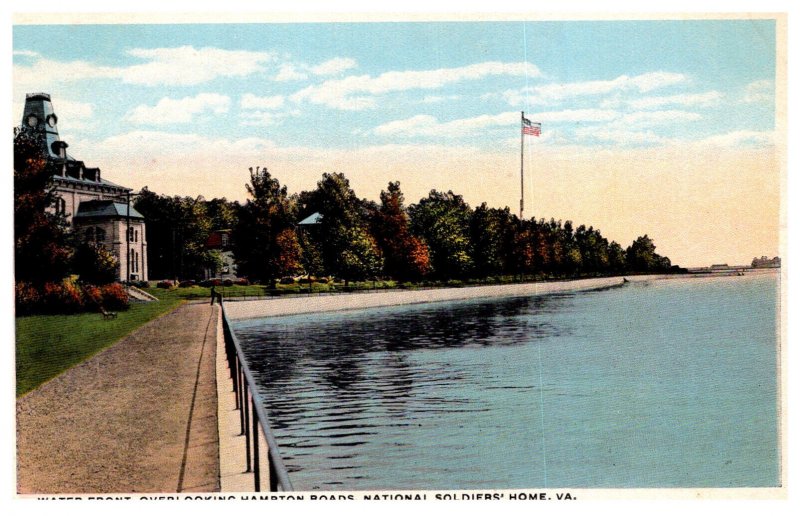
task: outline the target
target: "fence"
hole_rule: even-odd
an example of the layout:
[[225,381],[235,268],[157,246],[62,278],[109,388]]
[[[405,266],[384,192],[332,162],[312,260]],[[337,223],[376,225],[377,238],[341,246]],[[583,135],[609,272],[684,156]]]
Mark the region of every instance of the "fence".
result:
[[223,295],[217,295],[222,312],[223,330],[226,356],[231,373],[236,401],[236,409],[240,411],[241,433],[245,436],[246,446],[245,454],[246,472],[252,472],[254,477],[254,492],[261,492],[261,456],[259,448],[259,430],[267,443],[266,457],[269,481],[269,491],[292,491],[293,488],[280,455],[279,448],[270,428],[264,405],[257,389],[254,377],[245,360],[239,341],[231,329],[225,310]]

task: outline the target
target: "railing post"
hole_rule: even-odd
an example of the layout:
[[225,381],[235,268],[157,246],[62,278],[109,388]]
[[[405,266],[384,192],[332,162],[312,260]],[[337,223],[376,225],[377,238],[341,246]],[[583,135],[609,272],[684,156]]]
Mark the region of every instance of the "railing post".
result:
[[278,492],[278,482],[277,473],[273,459],[272,454],[272,450],[268,449],[267,455],[268,459],[269,478],[270,488],[270,492]]
[[237,362],[239,364],[238,371],[240,387],[239,392],[240,425],[241,431],[241,435],[245,435],[246,431],[244,416],[245,418],[245,411],[244,409],[246,401],[244,397],[244,388],[246,381],[244,377],[243,368],[241,363],[241,359],[238,359]]
[[254,488],[255,492],[260,492],[260,471],[259,448],[258,418],[256,415],[255,398],[252,398],[253,420],[252,424],[253,444],[253,461],[254,483]]
[[[248,392],[249,388],[245,382],[244,387],[244,403],[243,407],[244,419],[244,429],[246,449],[246,472],[251,472],[251,449],[250,440],[252,432],[250,430],[250,403],[248,400]],[[253,417],[254,423],[257,419],[257,417],[254,410]]]

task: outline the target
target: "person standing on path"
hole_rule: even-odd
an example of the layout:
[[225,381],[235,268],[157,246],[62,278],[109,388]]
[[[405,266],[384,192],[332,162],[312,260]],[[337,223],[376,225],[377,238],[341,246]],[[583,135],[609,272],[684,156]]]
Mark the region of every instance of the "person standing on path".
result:
[[212,283],[211,290],[211,300],[210,304],[213,305],[214,305],[216,294],[215,284],[214,286]]

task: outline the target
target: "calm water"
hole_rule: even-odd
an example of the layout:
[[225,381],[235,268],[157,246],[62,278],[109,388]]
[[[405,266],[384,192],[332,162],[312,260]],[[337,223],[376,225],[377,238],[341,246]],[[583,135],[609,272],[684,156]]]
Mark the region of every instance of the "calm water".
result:
[[585,293],[422,305],[244,321],[235,325],[269,406],[274,431],[296,489],[456,489],[550,487],[694,487],[775,486],[778,482],[776,304],[777,274],[726,278],[662,280]]

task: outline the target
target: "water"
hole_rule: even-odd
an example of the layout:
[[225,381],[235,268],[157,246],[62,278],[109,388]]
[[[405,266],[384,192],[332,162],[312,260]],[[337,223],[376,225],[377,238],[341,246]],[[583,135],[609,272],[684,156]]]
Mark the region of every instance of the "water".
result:
[[235,325],[267,403],[273,429],[296,489],[461,489],[555,487],[738,487],[777,486],[779,479],[776,318],[777,274],[706,279],[694,278],[635,283],[602,291],[523,298],[444,303],[242,321]]

